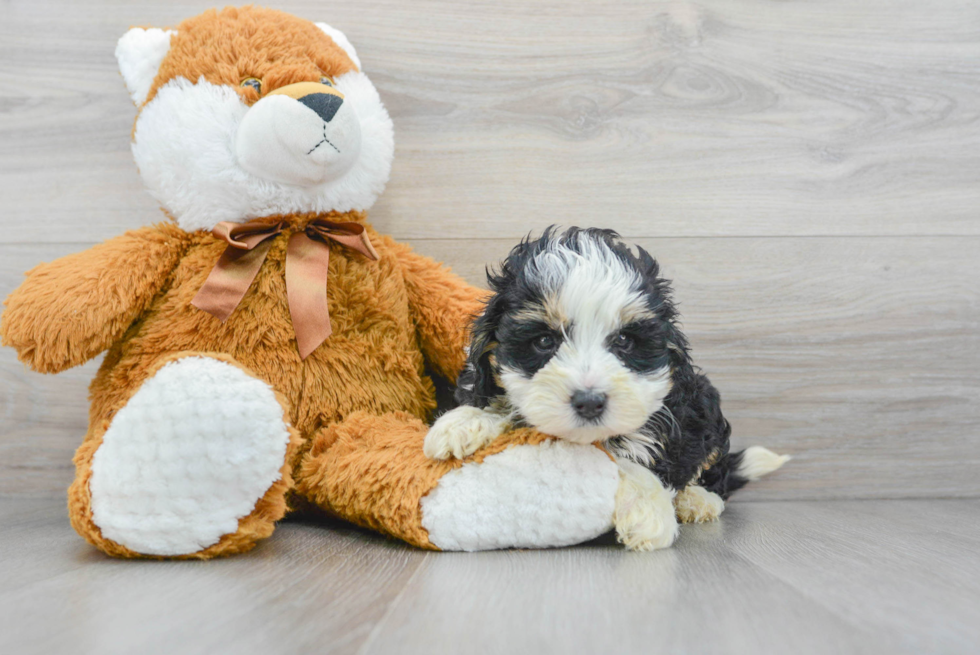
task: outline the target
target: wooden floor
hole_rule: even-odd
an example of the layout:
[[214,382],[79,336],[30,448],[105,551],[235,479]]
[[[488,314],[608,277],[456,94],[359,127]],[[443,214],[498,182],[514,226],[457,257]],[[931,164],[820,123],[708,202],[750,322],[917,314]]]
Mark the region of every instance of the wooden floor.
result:
[[464,554],[421,552],[342,524],[292,520],[281,526],[273,537],[247,556],[204,563],[135,563],[108,559],[83,543],[68,527],[61,502],[0,500],[0,653],[196,654],[345,653],[513,654],[518,653],[976,653],[980,638],[980,500],[962,500],[734,502],[719,523],[685,527],[675,548],[651,554],[626,553],[607,538],[579,547],[550,551],[510,551]]
[[[341,524],[291,521],[247,557],[211,563],[141,563],[108,561],[73,534],[64,508],[72,455],[87,427],[87,387],[98,361],[54,377],[27,372],[9,349],[0,349],[0,653],[562,652],[723,653],[978,652],[980,645],[980,237],[980,6],[960,0],[698,0],[533,0],[287,0],[275,6],[346,31],[395,122],[396,152],[391,182],[369,217],[377,228],[452,266],[473,283],[523,235],[554,223],[611,227],[652,251],[672,279],[697,361],[721,389],[736,448],[758,443],[795,456],[787,468],[741,492],[719,524],[685,528],[676,548],[651,555],[627,554],[608,541],[559,551],[427,555]],[[112,58],[115,42],[130,25],[170,26],[213,5],[213,0],[4,0],[0,16],[0,299],[21,283],[23,270],[162,218],[140,181],[128,147],[134,112]]]

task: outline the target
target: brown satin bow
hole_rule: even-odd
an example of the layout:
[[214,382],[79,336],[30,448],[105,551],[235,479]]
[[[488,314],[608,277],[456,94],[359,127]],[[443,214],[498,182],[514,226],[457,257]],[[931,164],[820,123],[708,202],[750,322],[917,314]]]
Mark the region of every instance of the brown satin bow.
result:
[[[355,250],[375,261],[380,259],[369,240],[363,225],[351,222],[338,223],[317,218],[308,224],[303,231],[293,233],[288,242],[285,270],[288,303],[300,356],[304,359],[329,337],[332,331],[327,302],[327,280],[330,250],[328,239]],[[272,244],[272,238],[281,233],[286,226],[285,222],[271,224],[257,221],[242,224],[219,222],[212,231],[213,236],[229,243],[191,304],[225,322],[241,301],[260,269]]]

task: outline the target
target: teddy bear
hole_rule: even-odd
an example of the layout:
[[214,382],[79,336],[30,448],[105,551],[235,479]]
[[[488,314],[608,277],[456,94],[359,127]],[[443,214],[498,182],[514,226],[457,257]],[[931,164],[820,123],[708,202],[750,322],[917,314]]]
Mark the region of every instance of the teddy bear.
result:
[[68,493],[71,524],[84,539],[113,557],[202,558],[245,552],[273,532],[276,522],[294,508],[310,506],[423,548],[453,550],[570,545],[593,538],[611,529],[620,477],[612,458],[598,446],[560,442],[529,429],[516,429],[463,461],[426,459],[421,447],[436,400],[430,372],[453,381],[464,364],[468,323],[481,309],[483,295],[444,267],[372,228],[365,215],[387,183],[394,150],[392,123],[349,40],[338,29],[265,8],[247,7],[208,11],[171,29],[133,28],[118,41],[118,66],[137,110],[132,136],[132,153],[148,191],[161,204],[167,220],[123,234],[91,249],[34,268],[4,303],[0,335],[26,365],[42,373],[56,373],[107,353],[90,388],[90,426],[74,458],[77,473]]

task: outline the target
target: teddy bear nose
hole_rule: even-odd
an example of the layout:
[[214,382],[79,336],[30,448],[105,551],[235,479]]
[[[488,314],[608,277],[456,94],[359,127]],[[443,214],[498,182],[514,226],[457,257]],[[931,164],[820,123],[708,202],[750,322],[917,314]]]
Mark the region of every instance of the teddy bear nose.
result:
[[308,107],[318,114],[325,122],[330,122],[343,104],[343,98],[333,94],[321,93],[314,93],[298,98],[299,102]]

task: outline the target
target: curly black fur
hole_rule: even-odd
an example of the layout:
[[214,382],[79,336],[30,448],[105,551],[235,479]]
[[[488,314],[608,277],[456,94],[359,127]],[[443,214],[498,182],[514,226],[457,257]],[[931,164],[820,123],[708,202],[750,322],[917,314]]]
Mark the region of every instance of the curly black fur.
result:
[[[669,280],[662,278],[657,260],[640,247],[635,255],[613,230],[572,228],[561,233],[551,226],[537,239],[527,238],[515,247],[497,270],[486,270],[492,294],[483,313],[474,321],[468,363],[459,378],[455,398],[459,404],[481,407],[506,407],[506,392],[499,382],[500,364],[521,368],[531,377],[548,359],[528,348],[538,328],[513,318],[523,309],[542,303],[541,281],[528,271],[537,257],[557,243],[580,254],[583,238],[601,241],[624,265],[637,273],[635,290],[641,293],[655,318],[624,327],[638,346],[627,353],[617,353],[625,366],[637,372],[653,371],[669,365],[672,386],[661,409],[653,414],[639,433],[648,438],[639,440],[633,435],[614,436],[606,442],[611,451],[646,463],[666,485],[679,490],[694,482],[725,498],[749,481],[737,473],[742,453],[729,453],[730,425],[721,412],[720,393],[691,361],[687,340],[679,328]],[[644,449],[647,456],[635,456]]]

